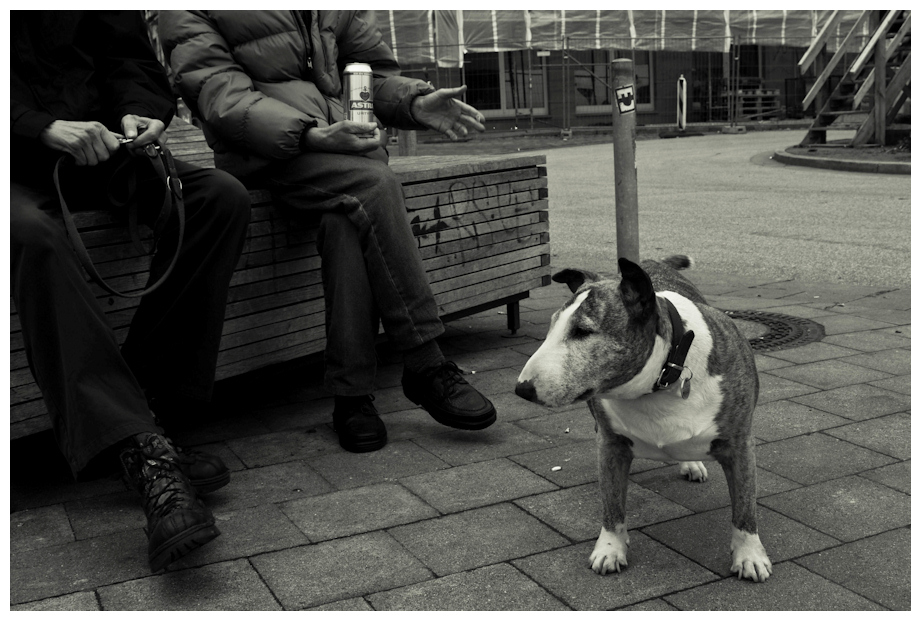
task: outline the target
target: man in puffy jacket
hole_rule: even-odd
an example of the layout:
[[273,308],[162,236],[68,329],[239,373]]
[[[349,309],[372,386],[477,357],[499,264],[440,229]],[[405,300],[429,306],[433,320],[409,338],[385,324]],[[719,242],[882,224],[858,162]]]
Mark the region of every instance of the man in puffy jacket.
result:
[[[185,236],[175,267],[163,286],[142,299],[121,350],[97,298],[88,284],[60,220],[52,216],[61,209],[52,178],[54,165],[61,156],[61,187],[72,209],[107,209],[101,188],[112,178],[115,163],[128,164],[162,138],[176,105],[166,74],[152,50],[141,12],[12,11],[10,15],[11,71],[11,291],[18,314],[26,357],[50,415],[56,439],[74,474],[116,465],[141,496],[148,523],[149,565],[155,571],[220,534],[211,513],[197,495],[226,485],[230,473],[218,457],[178,450],[157,425],[147,400],[148,394],[167,404],[210,399],[229,283],[243,246],[251,209],[247,190],[231,175],[175,162],[187,207]],[[151,283],[165,272],[177,248],[177,221],[167,221],[151,266]],[[154,174],[149,180],[137,175],[140,217],[155,218],[166,187]],[[158,417],[172,413],[157,408]],[[120,137],[134,140],[122,146]]]
[[444,330],[407,220],[401,186],[388,166],[376,124],[347,121],[341,101],[343,67],[350,62],[366,63],[372,67],[374,113],[385,125],[403,129],[434,129],[454,139],[483,129],[481,113],[456,99],[466,88],[436,90],[425,82],[400,76],[400,69],[369,13],[358,11],[165,11],[160,14],[160,36],[178,88],[198,119],[215,154],[216,165],[242,178],[254,179],[270,188],[275,204],[291,214],[321,215],[318,240],[326,304],[327,345],[325,383],[335,396],[333,420],[342,447],[353,452],[374,451],[386,445],[386,430],[372,402],[376,368],[375,338],[379,321],[394,346],[404,354],[403,391],[409,399],[423,407],[440,423],[459,429],[477,430],[488,427],[497,419],[494,405],[466,382],[455,364],[446,361],[435,340]]

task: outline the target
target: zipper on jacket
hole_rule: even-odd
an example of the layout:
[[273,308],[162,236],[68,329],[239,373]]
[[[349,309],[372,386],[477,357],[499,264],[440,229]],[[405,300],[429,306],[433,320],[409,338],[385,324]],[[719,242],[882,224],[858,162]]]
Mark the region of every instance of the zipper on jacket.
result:
[[294,11],[294,12],[301,27],[305,45],[305,63],[308,69],[313,71],[312,54],[311,56],[312,48],[310,37],[310,26],[311,22],[310,15],[310,11],[302,10],[304,11]]

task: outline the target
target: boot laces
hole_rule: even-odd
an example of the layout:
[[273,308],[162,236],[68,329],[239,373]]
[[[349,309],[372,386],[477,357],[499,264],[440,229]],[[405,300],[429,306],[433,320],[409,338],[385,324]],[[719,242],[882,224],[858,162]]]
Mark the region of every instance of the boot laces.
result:
[[162,517],[190,500],[190,488],[176,461],[178,456],[167,439],[154,437],[138,448],[129,450],[129,459],[135,462],[131,464],[133,472],[129,472],[127,465],[123,463],[127,475],[137,491],[141,494],[146,512],[150,515]]

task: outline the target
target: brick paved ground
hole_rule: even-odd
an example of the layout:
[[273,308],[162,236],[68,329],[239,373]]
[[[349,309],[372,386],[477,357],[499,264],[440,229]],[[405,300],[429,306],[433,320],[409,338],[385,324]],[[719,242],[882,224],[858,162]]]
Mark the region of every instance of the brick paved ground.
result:
[[600,526],[593,424],[584,405],[550,411],[514,396],[515,378],[546,332],[550,316],[569,294],[560,284],[535,291],[522,305],[522,331],[510,338],[503,315],[494,310],[450,325],[442,347],[498,405],[500,421],[484,432],[456,432],[437,424],[403,397],[399,384],[400,366],[391,362],[382,368],[376,403],[389,429],[390,443],[380,452],[358,455],[342,452],[330,425],[331,399],[322,391],[318,367],[300,362],[221,386],[223,417],[174,434],[179,443],[219,453],[234,472],[231,484],[206,498],[224,534],[157,576],[147,567],[144,520],[133,496],[116,480],[70,483],[61,464],[47,465],[54,448],[46,435],[12,443],[10,608],[39,610],[154,609],[493,610],[910,609],[910,290],[882,293],[872,288],[742,281],[729,275],[687,272],[716,307],[735,310],[760,309],[811,319],[823,325],[827,336],[820,342],[757,356],[762,390],[754,427],[758,443],[760,531],[775,571],[766,584],[743,583],[728,574],[729,500],[724,477],[715,463],[704,485],[680,480],[676,467],[644,460],[635,461],[629,489],[630,566],[622,575],[597,576],[586,562]]

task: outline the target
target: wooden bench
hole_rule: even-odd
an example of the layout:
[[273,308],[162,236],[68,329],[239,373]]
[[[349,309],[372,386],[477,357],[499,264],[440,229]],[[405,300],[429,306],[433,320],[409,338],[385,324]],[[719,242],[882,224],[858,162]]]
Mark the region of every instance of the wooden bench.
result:
[[[421,156],[392,158],[391,166],[402,183],[409,219],[443,320],[447,321],[503,305],[508,307],[508,328],[514,331],[519,327],[518,303],[533,289],[550,283],[549,229],[545,157],[541,155],[511,155],[507,156]],[[286,220],[273,209],[267,190],[252,190],[252,219],[243,253],[232,279],[217,369],[217,379],[225,379],[272,364],[320,352],[325,348],[324,306],[319,257],[315,248],[316,228]],[[75,213],[83,238],[102,276],[120,290],[140,289],[145,284],[150,258],[137,256],[124,225],[105,212]],[[16,308],[11,302],[11,438],[16,438],[50,428],[50,422],[39,390],[28,368]],[[177,158],[206,167],[213,166],[213,157],[197,127],[175,123],[171,126],[169,145]],[[92,283],[120,343],[124,339],[138,300],[112,297]]]

